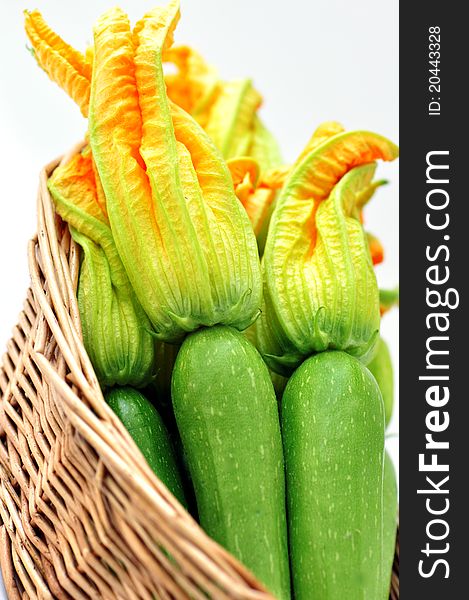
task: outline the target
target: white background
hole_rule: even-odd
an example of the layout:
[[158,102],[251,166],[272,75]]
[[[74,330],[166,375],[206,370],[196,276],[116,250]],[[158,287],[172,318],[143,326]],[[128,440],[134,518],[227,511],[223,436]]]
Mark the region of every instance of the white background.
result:
[[[191,44],[216,66],[224,78],[251,76],[265,99],[261,115],[280,141],[285,159],[292,162],[321,120],[340,120],[349,129],[370,129],[398,142],[398,0],[346,0],[181,0],[182,17],[176,32],[176,42]],[[35,203],[38,173],[43,164],[64,152],[82,138],[86,125],[74,103],[40,71],[26,48],[27,41],[22,28],[22,8],[39,8],[53,28],[68,41],[83,51],[92,38],[92,22],[107,8],[116,4],[119,0],[83,0],[79,2],[44,0],[27,1],[1,0],[0,11],[2,30],[0,38],[0,167],[1,189],[0,214],[0,349],[2,353],[23,302],[28,284],[26,245],[35,230]],[[366,226],[381,239],[386,251],[386,261],[377,271],[381,287],[393,287],[398,281],[398,163],[380,165],[377,176],[389,179],[390,185],[379,190],[366,212]],[[390,345],[395,364],[398,359],[398,311],[394,311],[383,319],[382,334]],[[158,1],[120,0],[133,22]],[[397,467],[398,461],[398,411],[396,407],[386,442]]]

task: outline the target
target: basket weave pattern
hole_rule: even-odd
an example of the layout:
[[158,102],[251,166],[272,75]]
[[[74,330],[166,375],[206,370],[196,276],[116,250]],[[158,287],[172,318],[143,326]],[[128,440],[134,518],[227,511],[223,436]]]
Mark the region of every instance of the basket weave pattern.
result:
[[[106,404],[81,339],[81,329],[76,297],[79,263],[78,248],[71,238],[67,226],[56,216],[47,187],[47,178],[58,164],[57,159],[41,172],[38,200],[38,234],[29,244],[28,253],[31,287],[0,369],[0,463],[1,477],[0,500],[0,557],[3,575],[9,599],[152,599],[205,599],[274,600],[245,568],[206,535],[154,475],[125,429]],[[391,595],[392,600],[399,598],[398,546]]]

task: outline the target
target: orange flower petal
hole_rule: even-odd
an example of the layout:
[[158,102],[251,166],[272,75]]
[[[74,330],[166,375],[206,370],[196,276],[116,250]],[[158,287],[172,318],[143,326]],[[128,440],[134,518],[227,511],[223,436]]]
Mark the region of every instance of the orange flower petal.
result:
[[47,25],[38,10],[30,12],[25,11],[25,29],[33,48],[35,56],[39,64],[52,80],[58,84],[78,105],[83,115],[86,116],[89,102],[91,67],[85,56],[67,44]]

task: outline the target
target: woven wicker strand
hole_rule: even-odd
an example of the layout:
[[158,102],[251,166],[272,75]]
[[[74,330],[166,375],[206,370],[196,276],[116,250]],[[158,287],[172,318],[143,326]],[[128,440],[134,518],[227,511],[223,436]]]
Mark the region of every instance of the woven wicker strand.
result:
[[[10,600],[41,599],[117,599],[206,600],[207,596],[217,600],[274,600],[244,567],[206,535],[155,476],[123,426],[106,404],[82,342],[80,320],[76,299],[79,264],[79,252],[69,233],[68,227],[56,216],[46,181],[57,165],[78,150],[78,145],[69,155],[48,165],[41,173],[38,198],[38,233],[28,246],[31,287],[0,368],[0,387],[2,395],[0,406],[0,559],[5,586]],[[399,598],[398,544],[390,599]]]

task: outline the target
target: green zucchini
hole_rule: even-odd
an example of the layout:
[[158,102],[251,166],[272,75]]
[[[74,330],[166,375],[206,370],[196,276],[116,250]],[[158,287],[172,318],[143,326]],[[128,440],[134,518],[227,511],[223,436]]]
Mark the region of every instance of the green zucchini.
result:
[[383,471],[384,449],[384,409],[380,391],[373,376],[357,359],[343,352],[328,351],[311,356],[294,372],[287,385],[282,400],[281,418],[286,470],[288,523],[294,597],[298,600],[383,600]]
[[397,528],[398,509],[396,476],[393,464],[387,452],[385,452],[384,471],[384,479],[383,536],[383,585],[384,585],[382,597],[387,599],[389,595],[392,571],[394,559]]
[[385,341],[380,337],[377,342],[375,352],[372,359],[367,366],[375,378],[380,388],[383,397],[385,412],[386,425],[388,425],[392,416],[394,397],[394,392],[393,369],[391,357],[389,349]]
[[173,406],[196,494],[200,523],[207,533],[248,567],[279,600],[289,599],[290,593],[287,533],[286,524],[284,468],[277,402],[268,370],[254,346],[239,332],[227,326],[215,326],[192,333],[184,341],[178,354],[173,372],[172,385]]
[[131,387],[117,387],[110,390],[105,396],[106,401],[124,425],[154,472],[185,508],[187,505],[180,473],[178,469],[173,448],[166,428],[157,410],[145,396]]

